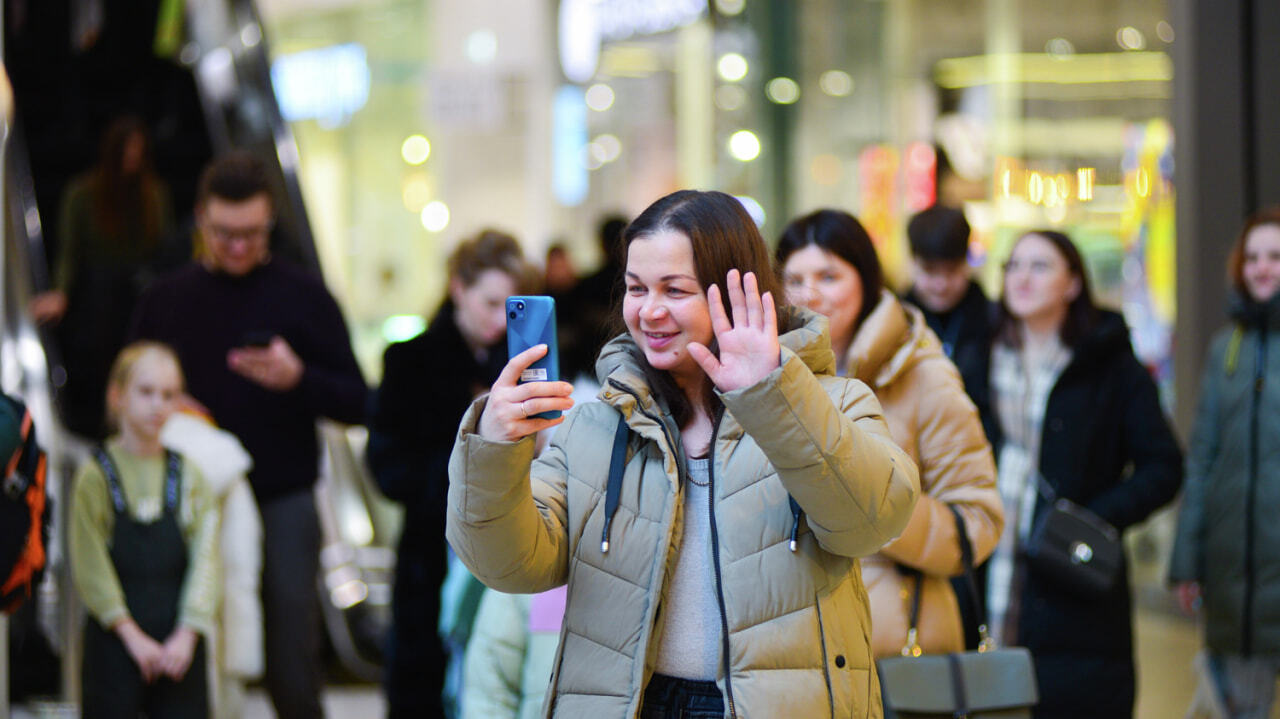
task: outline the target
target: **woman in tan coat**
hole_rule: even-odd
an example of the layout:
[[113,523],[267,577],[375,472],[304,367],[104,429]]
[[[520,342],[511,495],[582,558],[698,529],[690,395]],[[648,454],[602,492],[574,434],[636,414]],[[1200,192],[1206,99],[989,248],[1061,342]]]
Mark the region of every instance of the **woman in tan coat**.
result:
[[922,493],[906,530],[878,553],[861,561],[871,603],[873,623],[873,653],[878,657],[896,655],[909,645],[908,629],[914,577],[900,568],[919,571],[923,575],[918,644],[926,654],[962,650],[965,641],[956,598],[948,579],[963,570],[954,517],[948,505],[956,507],[962,515],[978,563],[993,551],[1004,523],[992,454],[974,405],[966,395],[958,373],[920,313],[884,289],[881,269],[870,237],[854,216],[835,210],[822,210],[793,221],[784,231],[775,254],[789,302],[828,315],[838,373],[868,383],[880,401],[893,438],[918,464]]
[[[549,410],[570,410],[570,386],[565,382],[515,382],[546,349],[540,345],[513,357],[487,396],[477,399],[462,422],[449,467],[448,539],[462,561],[486,584],[501,591],[537,592],[567,583],[566,610],[543,715],[559,717],[881,717],[880,696],[869,643],[870,613],[857,562],[903,531],[919,491],[915,466],[890,437],[873,394],[861,382],[833,376],[835,362],[821,316],[771,299],[780,293],[763,239],[739,202],[725,193],[681,191],[660,199],[632,222],[624,233],[626,286],[622,313],[627,331],[606,345],[596,365],[603,389],[598,402],[584,403],[555,421],[534,416]],[[534,461],[534,432],[562,422],[546,450]],[[622,437],[614,482],[609,479],[616,437]]]

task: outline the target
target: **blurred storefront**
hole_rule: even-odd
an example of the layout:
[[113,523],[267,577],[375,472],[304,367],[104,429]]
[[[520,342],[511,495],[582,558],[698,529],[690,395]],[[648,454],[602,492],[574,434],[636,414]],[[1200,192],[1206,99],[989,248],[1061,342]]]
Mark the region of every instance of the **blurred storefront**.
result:
[[971,260],[991,290],[1011,239],[1033,226],[1066,229],[1085,249],[1099,298],[1126,312],[1138,352],[1171,392],[1171,341],[1176,308],[1171,45],[1177,40],[1166,0],[1082,0],[1065,13],[1057,2],[1005,0],[712,0],[567,0],[537,4],[421,2],[310,3],[264,2],[282,99],[297,94],[295,118],[304,181],[326,271],[344,296],[368,370],[385,342],[412,333],[443,292],[443,260],[457,239],[488,225],[514,232],[536,259],[552,241],[565,243],[581,270],[597,264],[593,225],[606,212],[634,213],[665,192],[684,186],[720,189],[741,197],[771,241],[789,217],[825,205],[857,213],[874,235],[891,276],[901,284],[907,275],[904,226],[911,213],[936,201],[963,207],[977,233]]

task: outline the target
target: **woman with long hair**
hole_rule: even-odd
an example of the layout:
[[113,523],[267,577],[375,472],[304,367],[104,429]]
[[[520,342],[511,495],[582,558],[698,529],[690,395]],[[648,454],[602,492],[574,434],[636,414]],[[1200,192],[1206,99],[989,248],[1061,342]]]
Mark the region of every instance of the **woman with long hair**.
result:
[[1121,533],[1172,500],[1182,481],[1181,453],[1159,401],[1154,380],[1134,355],[1123,317],[1094,305],[1083,259],[1066,234],[1039,229],[1018,238],[1006,262],[989,373],[989,413],[985,423],[997,457],[998,481],[1005,508],[1006,526],[987,569],[986,598],[990,625],[1002,643],[1025,645],[1034,655],[1040,697],[1035,717],[1132,717],[1135,694],[1130,588],[1123,560],[1112,588],[1100,597],[1088,594],[1066,578],[1032,568],[1022,551],[1034,528],[1059,497],[1093,512]]
[[441,589],[447,567],[444,535],[448,461],[456,425],[471,401],[489,387],[506,361],[505,298],[532,290],[533,273],[516,239],[506,234],[488,229],[461,243],[448,259],[448,295],[430,319],[426,331],[409,340],[390,345],[385,352],[383,378],[370,411],[368,460],[378,485],[386,496],[405,505],[405,521],[398,548],[391,635],[388,644],[386,683],[389,717],[443,716],[442,699],[448,657],[437,631]]
[[108,369],[114,357],[126,341],[129,320],[140,293],[155,276],[165,237],[173,227],[168,188],[155,172],[151,160],[151,141],[146,125],[137,117],[123,116],[112,123],[103,134],[97,164],[72,182],[64,193],[59,216],[58,242],[52,289],[33,297],[29,309],[36,322],[61,325],[60,339],[68,376],[63,409],[64,419],[73,430],[97,439],[106,435],[101,421]]
[[[541,344],[512,357],[488,395],[476,401],[462,421],[450,466],[449,542],[479,579],[499,591],[536,592],[567,583],[567,607],[545,712],[564,717],[880,716],[880,700],[869,643],[870,618],[857,561],[902,532],[919,493],[915,465],[890,439],[874,395],[860,383],[837,377],[824,320],[806,310],[785,305],[760,233],[737,199],[720,192],[679,191],[656,201],[625,229],[624,332],[603,348],[596,365],[602,388],[599,402],[584,403],[558,420],[538,419],[538,412],[570,409],[572,386],[563,382],[517,382],[523,370],[547,351]],[[546,452],[533,461],[535,431],[562,423]]]
[[[872,239],[854,216],[827,208],[794,220],[783,231],[774,255],[789,301],[828,316],[838,373],[865,382],[880,400],[892,437],[918,465],[922,492],[911,521],[902,535],[862,562],[862,571],[871,601],[874,652],[877,657],[896,656],[912,642],[926,653],[960,652],[965,646],[959,603],[948,578],[963,572],[960,544],[952,508],[959,510],[975,553],[974,562],[982,562],[994,548],[1003,526],[1003,511],[996,485],[994,460],[976,409],[966,394],[956,366],[944,355],[940,341],[927,325],[920,310],[901,302],[883,286],[882,272]],[[909,635],[911,609],[915,593],[920,593],[917,635]]]
[[1202,609],[1210,675],[1219,699],[1231,719],[1267,718],[1274,703],[1276,679],[1280,671],[1280,524],[1273,519],[1280,506],[1280,207],[1271,207],[1248,219],[1229,258],[1231,324],[1214,336],[1207,353],[1197,414],[1192,430],[1187,465],[1187,478],[1169,575],[1188,614]]

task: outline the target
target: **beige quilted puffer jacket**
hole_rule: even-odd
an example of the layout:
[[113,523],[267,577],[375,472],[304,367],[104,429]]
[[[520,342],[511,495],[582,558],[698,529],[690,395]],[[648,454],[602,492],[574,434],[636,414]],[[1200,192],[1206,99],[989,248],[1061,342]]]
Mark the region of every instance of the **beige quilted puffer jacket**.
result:
[[917,464],[922,492],[906,530],[880,552],[862,560],[863,578],[870,595],[873,619],[873,654],[880,657],[899,654],[907,640],[913,580],[897,570],[896,563],[923,571],[918,643],[926,653],[945,653],[963,649],[963,632],[956,598],[948,578],[962,571],[955,521],[948,504],[960,509],[978,564],[993,552],[1004,524],[1003,508],[996,482],[994,459],[976,408],[966,394],[957,369],[942,351],[938,338],[928,327],[921,312],[886,291],[858,330],[847,354],[847,374],[870,385],[881,404],[892,436]]
[[[729,717],[881,717],[879,689],[870,648],[871,619],[857,558],[875,552],[905,527],[919,491],[915,464],[891,441],[877,401],[864,383],[837,377],[824,317],[795,308],[789,330],[782,335],[782,365],[756,385],[720,395],[726,408],[712,447],[713,557],[722,611],[722,661],[718,681]],[[515,443],[485,441],[474,432],[486,399],[479,399],[463,419],[450,464],[447,539],[472,572],[489,586],[505,592],[538,592],[568,582],[566,617],[543,715],[559,717],[635,717],[654,664],[667,579],[674,567],[682,519],[683,464],[678,433],[650,393],[632,353],[634,346],[625,335],[607,345],[597,363],[602,401],[575,407],[536,462],[532,436]],[[605,494],[612,442],[620,413],[632,432],[619,504],[611,525],[609,552],[602,553]],[[801,507],[797,550],[788,547],[794,521],[789,496]]]

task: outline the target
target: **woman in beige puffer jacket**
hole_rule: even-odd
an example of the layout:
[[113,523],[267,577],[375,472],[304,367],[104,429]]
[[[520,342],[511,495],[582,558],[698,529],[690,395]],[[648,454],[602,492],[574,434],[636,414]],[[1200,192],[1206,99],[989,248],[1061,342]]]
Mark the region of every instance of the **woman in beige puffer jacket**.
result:
[[948,579],[963,571],[952,506],[962,515],[978,564],[993,552],[1003,526],[1003,508],[996,485],[994,460],[976,409],[965,393],[957,370],[942,352],[940,343],[916,308],[905,305],[883,287],[882,273],[870,238],[855,217],[840,211],[822,210],[793,221],[784,231],[775,255],[790,301],[828,315],[840,374],[867,382],[881,402],[892,436],[919,466],[922,493],[906,530],[875,555],[862,560],[863,577],[871,599],[874,654],[878,657],[897,655],[909,644],[908,631],[914,579],[900,570],[903,566],[923,573],[918,644],[925,653],[953,652],[964,648],[964,634],[956,596]]
[[[568,582],[566,612],[544,715],[560,717],[644,717],[661,698],[648,690],[678,682],[696,684],[726,717],[881,717],[880,696],[870,648],[870,613],[857,562],[898,535],[910,517],[919,486],[913,462],[891,441],[873,394],[860,382],[834,376],[835,361],[821,317],[801,308],[775,310],[767,288],[776,285],[762,239],[737,200],[722,193],[685,191],[662,198],[627,229],[627,291],[623,311],[629,332],[608,344],[597,363],[602,399],[569,411],[545,452],[534,462],[534,431],[560,423],[531,415],[569,408],[567,383],[515,383],[522,370],[546,351],[538,347],[514,356],[488,396],[479,399],[463,419],[450,465],[448,541],[476,576],[499,591],[537,592]],[[606,491],[615,431],[621,420],[627,442],[619,493]],[[695,653],[693,676],[658,671],[682,662],[669,648],[682,642]],[[710,610],[702,623],[684,621],[709,598]],[[733,323],[726,318],[717,285],[725,281]],[[690,563],[703,570],[682,586],[678,579]],[[709,537],[685,531],[709,523]]]

